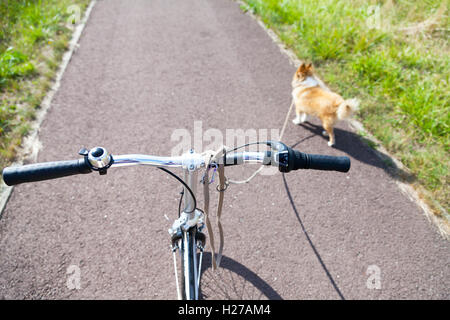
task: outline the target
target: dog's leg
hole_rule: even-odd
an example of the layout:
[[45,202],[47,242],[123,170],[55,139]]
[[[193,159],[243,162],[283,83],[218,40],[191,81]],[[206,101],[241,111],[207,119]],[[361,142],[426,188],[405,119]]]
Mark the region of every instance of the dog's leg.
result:
[[322,121],[325,131],[329,137],[329,139],[328,146],[332,147],[335,143],[335,139],[333,127],[333,122],[326,119],[325,119]]
[[307,114],[306,113],[302,113],[301,116],[301,120],[300,118],[301,123],[305,122],[307,118]]
[[293,119],[293,123],[297,125],[306,121],[307,115],[306,113],[302,112],[300,112],[296,110],[296,118]]
[[297,125],[301,123],[302,122],[301,120],[301,116],[300,112],[296,109],[296,116],[292,121],[293,123]]

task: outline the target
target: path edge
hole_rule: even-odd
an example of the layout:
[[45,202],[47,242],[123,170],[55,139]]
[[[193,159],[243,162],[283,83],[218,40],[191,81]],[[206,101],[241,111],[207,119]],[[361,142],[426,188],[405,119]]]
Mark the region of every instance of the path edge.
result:
[[[47,113],[51,107],[51,105],[53,98],[60,86],[63,75],[75,51],[79,47],[78,43],[84,29],[97,0],[92,0],[87,8],[81,21],[75,28],[72,34],[68,50],[64,53],[54,80],[51,87],[44,97],[36,114],[36,119],[31,124],[30,134],[25,137],[21,146],[17,154],[16,161],[11,165],[22,165],[25,160],[35,162],[42,145],[39,139],[39,133],[40,127]],[[0,187],[0,220],[3,216],[4,210],[13,190],[14,186],[7,186],[1,178]]]

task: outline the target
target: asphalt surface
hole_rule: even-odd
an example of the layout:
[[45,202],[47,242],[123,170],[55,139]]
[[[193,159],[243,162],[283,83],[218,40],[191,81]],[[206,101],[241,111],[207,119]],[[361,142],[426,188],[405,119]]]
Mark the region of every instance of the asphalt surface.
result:
[[[194,132],[194,121],[201,121],[203,131],[210,129],[275,129],[281,127],[290,102],[290,82],[295,68],[254,20],[240,11],[238,3],[226,0],[160,1],[128,0],[97,1],[66,73],[38,135],[43,146],[37,161],[75,159],[80,147],[104,146],[114,154],[135,153],[168,155],[177,144],[171,137],[176,128]],[[249,185],[231,185],[226,194],[222,221],[226,238],[222,268],[217,272],[211,271],[209,250],[205,255],[201,288],[204,299],[450,299],[450,244],[441,237],[416,204],[403,195],[381,161],[342,122],[336,129],[336,148],[329,148],[316,119],[300,127],[289,123],[283,141],[305,152],[350,156],[353,163],[349,173],[307,171],[256,177]],[[111,170],[106,176],[86,175],[16,186],[0,221],[0,299],[177,299],[167,230],[176,216],[180,186],[164,172],[147,167]],[[251,174],[254,167],[227,169],[227,176],[237,179]],[[80,282],[72,282],[78,274]]]

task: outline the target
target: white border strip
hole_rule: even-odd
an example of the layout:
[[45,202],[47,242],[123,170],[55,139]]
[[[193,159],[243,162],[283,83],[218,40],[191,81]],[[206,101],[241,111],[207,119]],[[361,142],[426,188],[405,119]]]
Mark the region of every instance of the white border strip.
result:
[[[51,106],[52,99],[59,88],[61,83],[61,80],[75,50],[78,46],[78,42],[93,8],[97,0],[92,0],[85,12],[83,19],[76,27],[72,35],[68,50],[64,54],[53,84],[41,103],[41,107],[36,114],[36,120],[31,123],[31,133],[26,137],[17,155],[18,160],[13,165],[22,165],[25,159],[35,162],[39,151],[42,145],[39,139],[38,135],[40,127],[47,113]],[[4,209],[13,189],[13,187],[6,185],[1,178],[0,191],[0,220]]]

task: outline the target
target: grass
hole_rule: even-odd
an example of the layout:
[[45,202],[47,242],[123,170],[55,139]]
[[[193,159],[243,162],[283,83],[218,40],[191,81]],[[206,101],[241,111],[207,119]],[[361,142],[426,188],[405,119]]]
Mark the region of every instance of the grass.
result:
[[0,152],[0,168],[10,164],[15,158],[23,138],[30,130],[30,123],[35,117],[36,112],[49,89],[63,55],[68,46],[72,30],[71,26],[78,18],[77,13],[82,13],[90,2],[89,0],[0,0]]
[[[438,212],[437,207],[441,206],[448,211],[450,204],[449,186],[450,138],[450,96],[448,86],[450,70],[449,48],[448,43],[450,28],[448,13],[448,0],[429,0],[415,1],[399,0],[373,1],[351,0],[344,1],[330,0],[244,0],[245,4],[241,6],[244,11],[249,10],[260,16],[264,23],[276,32],[282,41],[288,45],[300,59],[312,61],[320,77],[334,90],[346,97],[359,97],[362,101],[359,119],[364,125],[385,147],[390,152],[407,166],[416,180],[416,187],[425,189],[433,208]],[[435,199],[440,205],[432,205]]]

